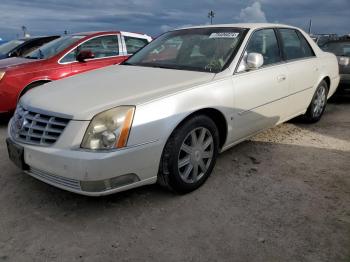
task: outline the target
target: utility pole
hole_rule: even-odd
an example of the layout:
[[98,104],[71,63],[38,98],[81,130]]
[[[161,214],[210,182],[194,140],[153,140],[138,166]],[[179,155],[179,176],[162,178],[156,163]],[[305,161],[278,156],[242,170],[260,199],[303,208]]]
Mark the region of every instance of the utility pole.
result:
[[213,10],[211,10],[208,14],[208,18],[210,18],[210,23],[212,26],[213,22],[213,18],[215,17],[215,14]]
[[312,22],[312,18],[311,20],[310,18],[308,31],[309,35],[311,35]]
[[27,35],[27,30],[26,26],[23,25],[21,28],[23,32],[23,36],[26,37]]

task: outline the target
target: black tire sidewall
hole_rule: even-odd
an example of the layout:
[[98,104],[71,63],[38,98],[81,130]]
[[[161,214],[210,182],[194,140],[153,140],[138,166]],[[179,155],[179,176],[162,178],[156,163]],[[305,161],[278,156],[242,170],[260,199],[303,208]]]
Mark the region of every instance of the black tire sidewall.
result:
[[[171,188],[180,193],[184,193],[192,191],[196,189],[202,185],[207,179],[210,175],[215,165],[218,153],[219,141],[219,134],[218,129],[216,125],[213,120],[208,117],[201,115],[192,118],[187,121],[182,125],[176,129],[172,136],[171,148],[167,148],[169,156],[166,162],[169,173],[169,181]],[[178,158],[179,152],[183,142],[190,132],[197,128],[201,127],[208,129],[212,136],[214,141],[214,149],[212,161],[208,169],[204,175],[197,182],[193,183],[187,183],[182,180],[179,173],[178,168]]]
[[[327,83],[324,81],[322,81],[318,86],[314,94],[305,116],[307,121],[312,123],[320,120],[326,108],[327,102],[327,98],[329,90],[328,87]],[[325,105],[324,106],[320,115],[315,117],[313,114],[314,106],[314,101],[316,98],[318,90],[322,87],[324,87],[326,91]]]

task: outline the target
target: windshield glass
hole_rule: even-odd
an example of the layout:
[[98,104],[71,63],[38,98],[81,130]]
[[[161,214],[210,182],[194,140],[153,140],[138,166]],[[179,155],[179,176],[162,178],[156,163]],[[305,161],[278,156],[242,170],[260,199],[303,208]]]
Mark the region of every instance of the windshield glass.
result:
[[1,45],[0,46],[0,54],[4,55],[5,54],[6,54],[18,46],[25,42],[26,41],[20,40],[14,40],[10,41]]
[[57,54],[76,42],[85,37],[86,36],[65,36],[59,38],[44,45],[38,49],[35,50],[30,53],[26,56],[26,58],[35,59],[47,59]]
[[324,51],[331,52],[338,56],[349,56],[350,58],[350,41],[348,42],[330,42],[325,44],[322,48]]
[[207,72],[212,72],[216,73],[222,71],[227,63],[231,61],[231,58],[238,48],[241,39],[243,35],[244,30],[235,28],[201,28],[197,29],[187,29],[174,31],[163,34],[126,61],[122,64],[129,65],[166,68],[170,69],[189,70]]

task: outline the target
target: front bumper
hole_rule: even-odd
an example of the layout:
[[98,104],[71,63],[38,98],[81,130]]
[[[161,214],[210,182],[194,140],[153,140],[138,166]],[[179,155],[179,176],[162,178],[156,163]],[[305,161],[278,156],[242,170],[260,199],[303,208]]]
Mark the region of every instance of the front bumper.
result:
[[[24,148],[24,160],[29,169],[24,172],[44,182],[62,189],[79,194],[91,196],[99,196],[106,195],[126,190],[143,185],[155,183],[157,179],[158,168],[162,150],[162,144],[158,141],[153,141],[127,148],[108,152],[98,152],[88,151],[77,148],[60,147],[56,145],[49,147],[35,146],[16,142],[11,136],[10,131],[8,134],[11,140]],[[96,183],[98,190],[86,190]],[[132,177],[138,179],[129,179]],[[87,188],[86,184],[90,185]]]

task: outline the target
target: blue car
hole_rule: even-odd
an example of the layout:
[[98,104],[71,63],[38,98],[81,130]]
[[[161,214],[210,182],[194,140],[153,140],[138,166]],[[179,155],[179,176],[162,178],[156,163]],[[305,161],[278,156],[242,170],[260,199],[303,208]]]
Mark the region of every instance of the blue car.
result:
[[44,36],[42,37],[34,37],[18,39],[12,40],[8,42],[0,44],[0,59],[3,59],[11,57],[23,57],[25,56],[32,51],[53,40],[59,37],[60,36]]

